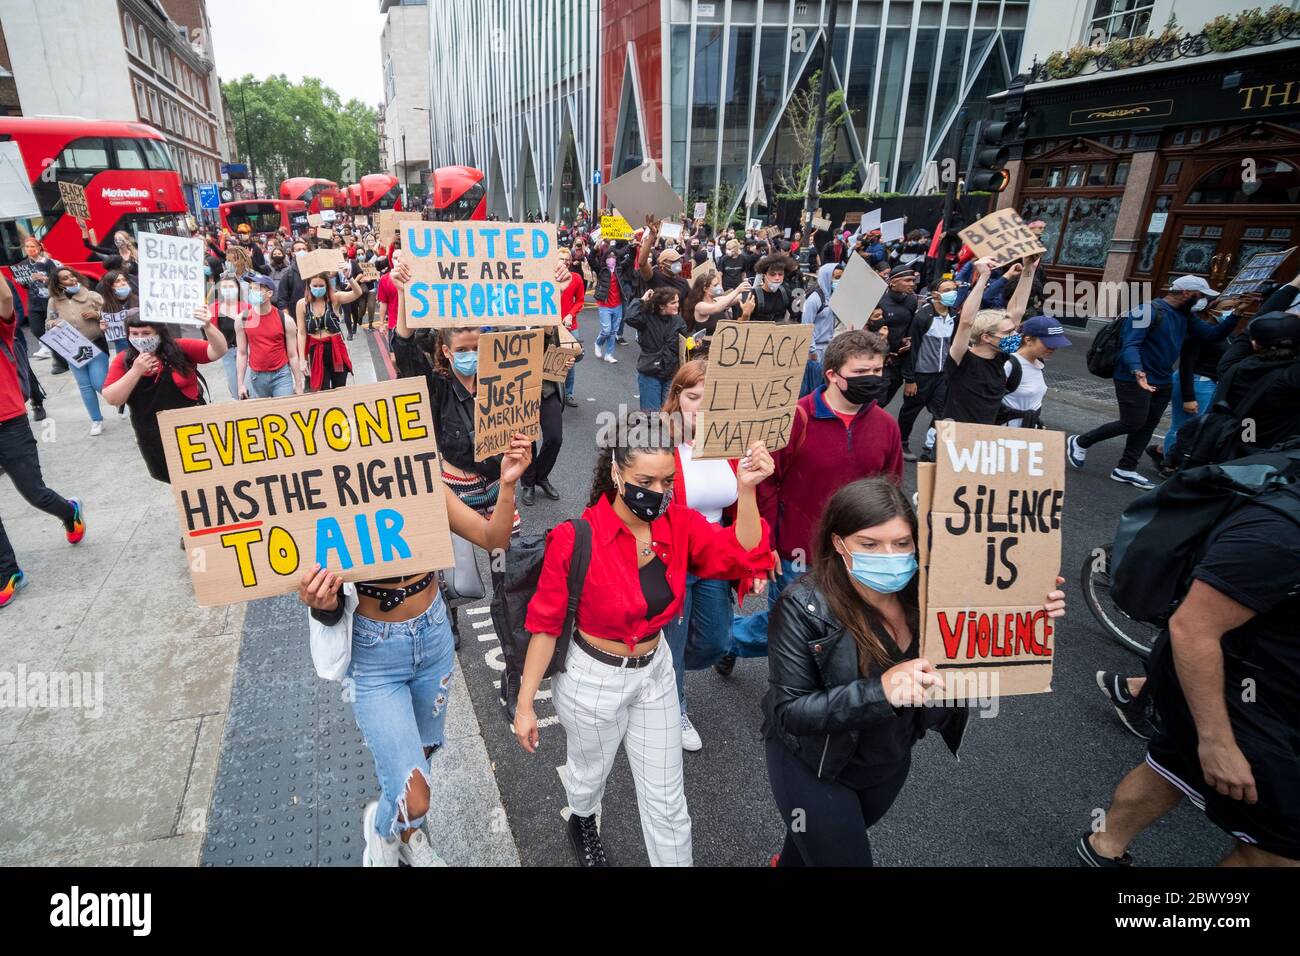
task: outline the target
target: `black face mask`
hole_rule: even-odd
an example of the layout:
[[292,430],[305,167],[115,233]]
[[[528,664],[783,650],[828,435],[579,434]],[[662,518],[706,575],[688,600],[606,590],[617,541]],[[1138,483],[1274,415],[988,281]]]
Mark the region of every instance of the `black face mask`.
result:
[[671,494],[658,492],[630,483],[626,483],[620,496],[625,504],[636,517],[646,522],[651,522],[660,517],[665,513],[671,501]]
[[856,405],[864,405],[874,400],[878,401],[883,397],[885,389],[884,375],[861,375],[850,377],[843,377],[845,386],[842,391],[847,401]]

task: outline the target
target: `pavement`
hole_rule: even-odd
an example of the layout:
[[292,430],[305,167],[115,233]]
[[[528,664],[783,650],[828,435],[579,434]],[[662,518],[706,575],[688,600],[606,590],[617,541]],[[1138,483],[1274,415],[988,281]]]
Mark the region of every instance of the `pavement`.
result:
[[[0,512],[32,583],[2,618],[0,673],[84,672],[102,675],[101,714],[78,707],[0,707],[0,864],[358,865],[360,814],[376,788],[372,765],[338,685],[316,679],[308,655],[305,615],[292,596],[215,609],[197,608],[177,543],[178,531],[169,489],[147,478],[127,420],[108,410],[105,434],[92,440],[72,376],[50,377],[43,362],[51,420],[36,427],[47,481],[56,491],[84,498],[89,531],[82,545],[68,546],[58,523],[25,505],[7,482],[0,482]],[[1140,672],[1140,662],[1108,638],[1083,607],[1078,571],[1138,491],[1106,478],[1121,448],[1111,441],[1093,448],[1086,471],[1068,473],[1062,563],[1070,612],[1059,630],[1053,693],[1004,699],[995,718],[974,720],[959,762],[932,736],[917,745],[910,779],[890,813],[871,831],[877,862],[887,865],[1073,865],[1072,844],[1106,804],[1115,784],[1144,754],[1143,744],[1121,728],[1092,680],[1096,669]],[[430,821],[432,843],[450,863],[464,865],[570,865],[571,857],[562,824],[564,743],[545,684],[540,702],[541,750],[532,756],[519,749],[496,701],[502,657],[482,602],[459,610],[462,642]],[[768,790],[758,730],[767,663],[741,659],[730,679],[707,670],[686,675],[688,704],[705,749],[684,756],[698,865],[762,865],[780,846],[784,827]],[[623,402],[635,406],[635,345],[621,348],[617,366],[588,359],[577,367],[578,408],[565,410],[565,443],[552,479],[563,498],[523,509],[526,533],[540,532],[582,510],[594,462],[596,415]],[[1111,417],[1110,384],[1088,376],[1078,347],[1058,353],[1049,368],[1048,426],[1079,432]],[[1225,853],[1228,841],[1197,812],[1183,806],[1134,844],[1135,858],[1147,865],[1208,865]],[[617,864],[646,864],[630,771],[620,754],[603,800],[602,827],[608,852]],[[378,340],[358,339],[351,349],[360,382],[389,375]],[[225,400],[224,375],[208,374],[214,400]],[[579,336],[590,343],[596,316],[587,312]]]

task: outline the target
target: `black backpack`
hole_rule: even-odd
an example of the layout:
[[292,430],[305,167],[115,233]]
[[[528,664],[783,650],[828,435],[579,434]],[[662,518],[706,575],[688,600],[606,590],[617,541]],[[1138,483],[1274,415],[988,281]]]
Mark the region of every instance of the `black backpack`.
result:
[[1292,516],[1300,527],[1300,497],[1293,486],[1300,478],[1300,439],[1293,439],[1270,450],[1231,461],[1179,471],[1154,490],[1141,495],[1121,514],[1113,547],[1110,569],[1111,595],[1117,606],[1132,618],[1164,627],[1190,586],[1190,576],[1212,530],[1231,513],[1250,501]]
[[[494,627],[510,661],[516,662],[516,673],[522,673],[531,636],[525,626],[528,605],[536,591],[545,555],[546,535],[525,535],[512,541],[505,555],[504,580],[495,588],[490,605],[490,612]],[[575,530],[575,545],[568,576],[568,602],[565,623],[557,639],[555,651],[544,676],[549,677],[563,670],[571,635],[576,626],[576,613],[591,556],[591,526],[586,520],[578,518],[569,520]]]
[[[1086,358],[1087,369],[1094,375],[1106,379],[1112,378],[1116,369],[1123,343],[1123,328],[1126,320],[1136,315],[1141,309],[1136,309],[1129,313],[1112,320],[1096,334],[1089,348]],[[1151,306],[1154,315],[1148,335],[1158,329],[1163,320],[1163,311]]]
[[1184,469],[1233,460],[1253,451],[1243,439],[1243,423],[1263,395],[1292,365],[1291,359],[1275,367],[1264,369],[1259,378],[1242,397],[1237,406],[1233,407],[1228,400],[1232,383],[1245,362],[1234,365],[1224,376],[1217,388],[1210,408],[1184,425],[1179,429],[1172,458]]

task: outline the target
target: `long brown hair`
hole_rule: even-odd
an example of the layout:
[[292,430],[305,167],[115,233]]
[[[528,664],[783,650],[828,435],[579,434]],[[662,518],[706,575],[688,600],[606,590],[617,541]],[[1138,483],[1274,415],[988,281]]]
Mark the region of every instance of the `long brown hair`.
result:
[[[863,529],[881,525],[897,517],[905,517],[910,525],[914,546],[917,538],[917,520],[914,510],[898,485],[884,476],[858,480],[842,487],[826,505],[815,536],[812,575],[832,614],[849,632],[857,646],[860,672],[865,676],[874,662],[883,671],[898,662],[878,635],[888,633],[881,615],[861,597],[832,538],[846,539]],[[918,577],[914,578],[899,594],[914,641],[919,638]]]
[[668,420],[674,439],[679,442],[685,439],[678,424],[683,424],[681,416],[681,393],[700,384],[704,380],[707,364],[704,360],[696,359],[681,365],[671,382],[668,393],[660,410],[662,415]]

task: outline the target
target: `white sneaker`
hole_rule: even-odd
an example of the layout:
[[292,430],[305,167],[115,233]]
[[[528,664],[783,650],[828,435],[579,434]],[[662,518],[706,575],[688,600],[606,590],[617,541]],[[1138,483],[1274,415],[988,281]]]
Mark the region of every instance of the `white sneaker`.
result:
[[447,863],[433,850],[423,830],[418,828],[407,842],[398,841],[398,850],[401,860],[411,867],[447,867]]
[[363,814],[363,824],[365,843],[363,854],[363,867],[397,867],[399,863],[399,845],[401,841],[395,838],[390,840],[380,836],[376,829],[375,822],[378,806],[378,801],[371,801]]
[[1067,452],[1067,459],[1070,465],[1077,469],[1083,468],[1086,462],[1087,449],[1083,448],[1079,443],[1079,435],[1068,435],[1066,448]]
[[102,434],[103,430],[103,421],[96,421],[91,424],[90,435],[93,436],[98,436]]
[[40,348],[31,354],[31,358],[36,359],[47,360],[51,358],[51,353],[47,346],[42,345]]
[[690,752],[696,752],[702,750],[702,740],[699,734],[693,726],[687,714],[684,711],[681,716],[682,746],[683,750]]
[[1151,490],[1155,488],[1155,484],[1136,471],[1131,471],[1115,468],[1110,475],[1111,479],[1118,482],[1130,484],[1143,490]]
[[611,354],[607,354],[603,357],[605,362],[611,364],[617,364],[618,360]]
[[602,345],[598,341],[593,344],[594,349],[594,353],[597,359],[603,359],[605,353]]

